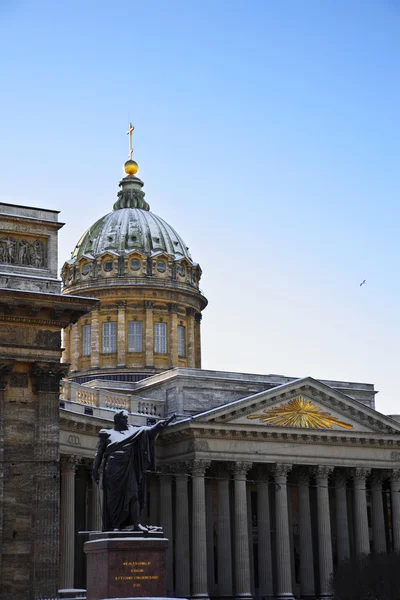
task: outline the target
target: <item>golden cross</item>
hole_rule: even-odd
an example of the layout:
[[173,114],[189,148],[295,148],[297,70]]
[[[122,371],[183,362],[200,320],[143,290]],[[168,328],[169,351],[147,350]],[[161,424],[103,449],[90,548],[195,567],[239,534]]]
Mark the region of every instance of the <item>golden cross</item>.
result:
[[132,146],[132,133],[134,130],[134,126],[133,128],[132,123],[130,123],[129,126],[128,131],[126,132],[129,137],[129,151],[128,156],[129,160],[132,160],[132,155],[133,151]]

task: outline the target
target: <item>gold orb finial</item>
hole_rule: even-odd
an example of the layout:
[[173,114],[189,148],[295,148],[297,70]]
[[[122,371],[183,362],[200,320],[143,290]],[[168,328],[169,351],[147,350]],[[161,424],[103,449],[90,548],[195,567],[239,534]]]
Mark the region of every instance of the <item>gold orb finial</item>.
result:
[[136,162],[136,161],[129,159],[131,160],[126,161],[124,165],[124,170],[127,175],[132,176],[133,176],[137,173],[138,169],[138,165]]

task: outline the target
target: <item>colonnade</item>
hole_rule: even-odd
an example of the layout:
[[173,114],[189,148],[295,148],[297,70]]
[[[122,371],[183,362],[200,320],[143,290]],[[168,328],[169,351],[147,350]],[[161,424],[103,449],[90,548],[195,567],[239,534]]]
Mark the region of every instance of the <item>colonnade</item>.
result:
[[[347,469],[321,465],[305,467],[288,464],[254,464],[242,461],[225,463],[194,459],[191,463],[182,462],[164,466],[159,473],[149,476],[149,504],[142,522],[162,525],[170,542],[167,554],[167,587],[169,595],[207,599],[211,596],[243,599],[255,597],[288,600],[298,598],[330,598],[329,581],[334,565],[352,556],[400,549],[400,472],[396,470],[373,470],[356,467]],[[74,588],[75,490],[75,471],[79,460],[74,457],[65,457],[62,462],[61,499],[61,587]],[[101,529],[98,488],[93,485],[89,508],[92,529]],[[386,485],[390,499],[391,524],[389,528],[388,509],[381,487],[387,479],[391,487]]]

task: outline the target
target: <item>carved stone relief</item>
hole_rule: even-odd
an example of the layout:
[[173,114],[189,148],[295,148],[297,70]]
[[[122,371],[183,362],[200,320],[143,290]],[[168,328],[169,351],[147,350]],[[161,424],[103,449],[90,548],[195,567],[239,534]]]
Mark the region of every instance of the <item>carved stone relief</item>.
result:
[[6,237],[0,237],[0,263],[14,265],[29,266],[39,268],[46,268],[46,247],[43,240],[37,239],[31,242],[26,239],[15,238],[9,235]]

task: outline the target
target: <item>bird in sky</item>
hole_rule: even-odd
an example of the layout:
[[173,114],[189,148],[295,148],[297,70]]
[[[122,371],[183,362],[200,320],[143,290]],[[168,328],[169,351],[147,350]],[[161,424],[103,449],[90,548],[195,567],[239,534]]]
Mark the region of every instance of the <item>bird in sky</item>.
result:
[[360,284],[360,287],[366,283],[366,282],[365,278]]

